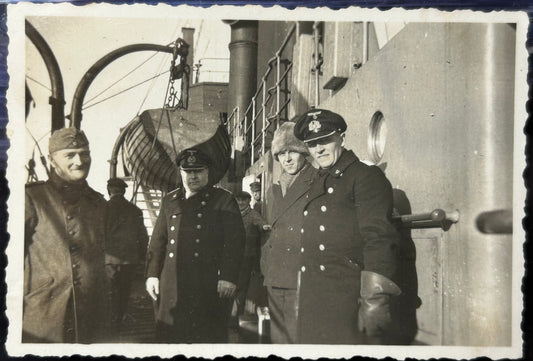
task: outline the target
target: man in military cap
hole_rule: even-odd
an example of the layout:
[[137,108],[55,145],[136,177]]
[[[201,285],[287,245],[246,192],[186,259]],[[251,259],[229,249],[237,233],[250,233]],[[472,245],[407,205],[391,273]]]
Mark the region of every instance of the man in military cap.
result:
[[197,148],[185,149],[177,158],[182,186],[164,197],[148,249],[146,272],[146,290],[157,303],[156,318],[157,335],[159,342],[176,343],[222,343],[228,341],[228,322],[239,273],[245,242],[245,232],[239,209],[234,197],[228,192],[220,188],[213,187],[210,177],[211,160]]
[[399,235],[391,223],[392,209],[392,187],[379,167],[363,164],[352,151],[344,148],[344,135],[347,125],[340,115],[325,109],[313,109],[298,117],[294,130],[295,136],[306,143],[312,156],[320,167],[318,176],[311,184],[303,211],[302,240],[300,262],[300,277],[298,333],[300,343],[347,344],[376,342],[375,337],[384,337],[390,327],[391,320],[389,306],[391,298],[401,293],[400,289],[393,281],[396,269],[396,251]]
[[83,132],[75,128],[63,128],[53,133],[49,141],[49,159],[51,166],[48,181],[27,184],[25,198],[24,297],[23,314],[23,342],[56,342],[60,343],[73,342],[88,343],[102,341],[105,325],[106,297],[104,263],[104,227],[105,201],[102,195],[90,188],[86,181],[91,162],[88,140]]
[[110,199],[107,203],[106,228],[107,233],[105,251],[105,266],[110,285],[111,313],[111,325],[113,332],[117,333],[126,314],[132,279],[138,265],[145,259],[148,236],[144,224],[143,213],[137,206],[126,200],[124,196],[127,185],[121,178],[110,178],[106,184]]
[[250,184],[250,190],[252,194],[253,200],[254,202],[252,208],[257,212],[262,215],[262,210],[261,189],[261,183],[257,181],[255,181]]

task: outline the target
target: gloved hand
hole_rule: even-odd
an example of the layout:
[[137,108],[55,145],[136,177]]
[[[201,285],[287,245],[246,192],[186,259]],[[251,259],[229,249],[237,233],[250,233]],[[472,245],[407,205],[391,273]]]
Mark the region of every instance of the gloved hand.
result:
[[219,280],[218,283],[217,287],[217,291],[219,295],[220,298],[229,298],[234,296],[236,288],[235,284],[231,282],[223,280]]
[[159,293],[159,279],[156,277],[148,277],[146,280],[146,289],[151,298],[155,301],[157,300]]
[[377,273],[366,271],[362,271],[361,276],[361,292],[360,305],[358,317],[358,326],[360,331],[371,337],[381,336],[384,330],[390,327],[391,320],[390,309],[389,304],[392,297],[401,294],[401,291],[397,285],[389,279]]

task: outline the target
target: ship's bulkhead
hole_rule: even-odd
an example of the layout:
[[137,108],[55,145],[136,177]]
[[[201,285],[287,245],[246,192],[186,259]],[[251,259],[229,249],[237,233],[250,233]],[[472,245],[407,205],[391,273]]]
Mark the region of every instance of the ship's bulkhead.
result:
[[[243,183],[259,177],[263,183],[263,192],[280,174],[268,151],[273,131],[278,125],[312,106],[330,109],[342,115],[348,124],[345,145],[366,162],[379,165],[393,185],[397,215],[429,214],[436,209],[444,209],[449,219],[438,222],[404,222],[401,226],[402,237],[400,270],[404,291],[403,318],[406,338],[402,342],[442,345],[481,345],[503,346],[511,344],[511,260],[512,234],[484,234],[475,224],[482,212],[512,209],[515,54],[515,28],[509,24],[443,23],[417,23],[385,24],[354,22],[257,22],[257,76],[255,99],[249,99],[248,117],[240,108],[241,130],[232,132],[233,141],[245,142],[234,153],[238,158],[232,171],[235,176],[245,177]],[[228,114],[235,110],[230,95]],[[263,77],[270,63],[271,70],[267,78]],[[228,93],[232,92],[231,78]]]

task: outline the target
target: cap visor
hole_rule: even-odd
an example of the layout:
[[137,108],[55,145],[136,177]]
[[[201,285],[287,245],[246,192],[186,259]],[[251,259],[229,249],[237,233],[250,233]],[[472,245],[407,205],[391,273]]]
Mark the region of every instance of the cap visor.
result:
[[336,133],[335,129],[334,131],[332,131],[332,132],[320,135],[321,134],[316,134],[310,138],[304,140],[303,142],[305,143],[316,140],[328,137]]

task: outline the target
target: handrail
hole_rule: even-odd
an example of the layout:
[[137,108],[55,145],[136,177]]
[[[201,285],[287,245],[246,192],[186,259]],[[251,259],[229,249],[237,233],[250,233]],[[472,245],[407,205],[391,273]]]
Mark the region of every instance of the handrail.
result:
[[410,228],[422,228],[441,227],[448,226],[453,223],[457,223],[460,218],[460,214],[458,210],[447,212],[441,209],[434,209],[433,211],[424,213],[415,214],[399,215],[395,215],[392,217],[393,221],[401,222],[403,226],[407,226]]
[[[265,139],[268,131],[272,124],[275,123],[277,128],[280,124],[279,120],[282,112],[286,110],[287,106],[290,101],[290,91],[286,92],[288,100],[281,100],[281,88],[282,84],[288,77],[292,68],[292,62],[287,59],[281,59],[282,54],[288,45],[290,40],[296,31],[297,23],[295,22],[290,28],[280,46],[276,52],[274,57],[267,61],[267,68],[260,81],[258,87],[249,104],[244,111],[243,116],[238,126],[243,130],[245,137],[245,147],[242,152],[250,152],[250,164],[254,164],[255,160],[265,154],[267,150]],[[267,80],[275,69],[275,82],[273,86],[267,89]],[[267,106],[271,105],[274,109],[274,100],[275,102],[275,113],[269,115],[267,111]],[[255,124],[261,116],[261,125]],[[286,64],[287,68],[282,70],[281,64]],[[256,150],[258,147],[259,151],[256,159]],[[271,122],[271,119],[277,119],[277,122]],[[233,128],[238,127],[234,123]]]

